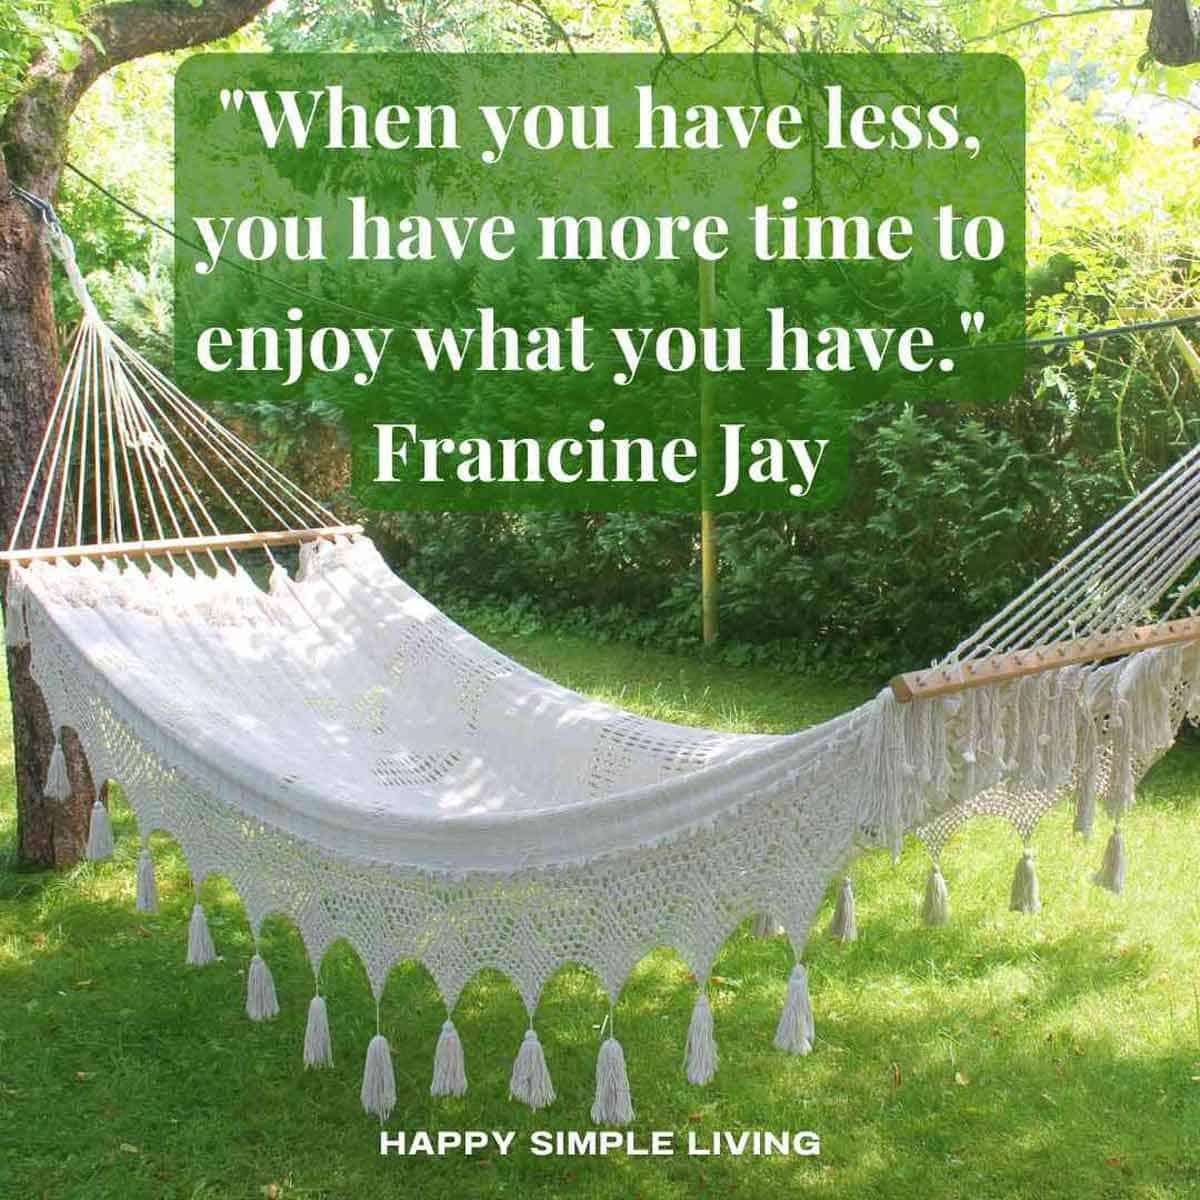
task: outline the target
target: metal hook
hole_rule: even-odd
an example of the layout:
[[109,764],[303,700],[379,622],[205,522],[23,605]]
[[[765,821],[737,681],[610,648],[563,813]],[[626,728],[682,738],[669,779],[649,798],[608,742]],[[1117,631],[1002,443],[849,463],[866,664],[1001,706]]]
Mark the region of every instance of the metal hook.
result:
[[74,244],[63,228],[52,204],[10,181],[9,186],[9,198],[20,201],[28,207],[37,223],[41,238],[53,255],[68,264],[68,274],[75,292],[86,309],[91,303],[90,298],[86,298],[86,289],[77,271],[72,276],[71,267],[75,258]]
[[52,205],[47,201],[37,196],[16,184],[10,181],[10,197],[22,201],[35,215],[42,223],[55,233],[62,233],[62,229],[56,213]]

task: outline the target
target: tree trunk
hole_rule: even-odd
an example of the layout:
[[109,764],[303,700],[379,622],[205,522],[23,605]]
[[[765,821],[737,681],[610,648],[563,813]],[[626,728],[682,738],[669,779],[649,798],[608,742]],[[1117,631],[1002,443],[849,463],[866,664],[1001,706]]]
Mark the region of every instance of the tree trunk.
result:
[[[96,38],[83,40],[78,65],[66,71],[43,53],[30,63],[21,92],[4,108],[0,122],[0,535],[7,546],[57,389],[60,365],[50,293],[48,257],[29,212],[9,194],[9,178],[40,197],[53,198],[66,157],[68,124],[80,97],[103,72],[118,64],[146,54],[198,45],[233,33],[265,7],[267,0],[208,0],[200,6],[168,0],[133,0],[89,8],[84,19]],[[43,799],[43,785],[55,736],[43,699],[29,671],[29,649],[7,650],[16,773],[19,861],[26,866],[60,866],[79,860],[85,850],[93,783],[82,748],[73,731],[65,731],[62,739],[74,796],[64,804]]]
[[[50,301],[47,257],[27,212],[15,201],[0,202],[0,463],[0,531],[5,545],[14,526],[28,476],[32,470],[56,390],[59,369],[57,340]],[[78,739],[72,735],[62,740],[75,793],[67,803],[44,800],[42,787],[55,738],[46,706],[29,670],[29,648],[8,649],[8,675],[12,714],[17,803],[18,858],[24,865],[61,866],[77,860],[85,850],[93,782]],[[0,196],[8,193],[8,178],[0,163]]]
[[1194,8],[1189,0],[1154,0],[1150,27],[1147,40],[1149,57],[1161,64],[1168,66],[1184,66],[1200,62],[1200,9]]

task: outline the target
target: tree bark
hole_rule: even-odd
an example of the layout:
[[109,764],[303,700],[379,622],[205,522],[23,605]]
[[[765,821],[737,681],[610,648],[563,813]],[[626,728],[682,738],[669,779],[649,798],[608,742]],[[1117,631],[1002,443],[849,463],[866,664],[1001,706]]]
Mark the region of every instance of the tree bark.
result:
[[1185,66],[1200,62],[1200,9],[1193,7],[1189,0],[1154,0],[1147,42],[1149,56],[1164,66]]
[[[34,463],[57,386],[60,360],[50,295],[48,257],[28,212],[9,195],[9,180],[44,198],[54,197],[66,155],[70,119],[82,95],[107,69],[142,55],[194,46],[231,34],[265,8],[267,0],[208,0],[196,8],[184,0],[146,0],[98,6],[84,18],[104,50],[85,39],[77,66],[65,72],[47,55],[38,56],[28,67],[21,91],[9,104],[0,121],[0,534],[6,546]],[[42,787],[55,735],[43,700],[29,671],[29,649],[8,649],[8,665],[16,771],[19,861],[26,866],[58,866],[76,862],[85,850],[93,783],[79,739],[69,730],[62,739],[75,794],[68,803],[45,802]]]
[[[16,204],[0,203],[0,508],[5,544],[21,502],[27,475],[33,464],[56,385],[57,349],[49,295],[47,264],[33,225]],[[14,757],[17,783],[18,857],[25,864],[58,865],[76,861],[86,846],[90,775],[76,737],[63,740],[75,794],[67,804],[43,800],[42,786],[55,735],[45,705],[29,670],[30,653],[28,647],[8,650],[8,680],[12,706]],[[0,191],[7,193],[7,181],[0,165]]]

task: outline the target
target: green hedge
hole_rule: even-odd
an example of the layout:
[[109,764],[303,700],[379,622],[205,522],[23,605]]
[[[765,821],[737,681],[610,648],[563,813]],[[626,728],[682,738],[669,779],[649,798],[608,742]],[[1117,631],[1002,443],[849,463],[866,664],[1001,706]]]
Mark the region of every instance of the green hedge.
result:
[[[838,673],[878,674],[920,665],[945,652],[1200,437],[1196,388],[1164,333],[1031,353],[1024,388],[1005,403],[975,410],[930,400],[864,410],[852,429],[851,498],[840,510],[804,515],[728,514],[719,521],[721,652],[726,658]],[[527,515],[408,514],[376,518],[376,531],[401,571],[441,603],[489,607],[491,619],[561,624],[602,637],[620,636],[675,647],[698,645],[699,551],[697,518],[627,514]],[[1098,302],[1056,270],[1054,297],[1038,302],[1041,327],[1103,324],[1119,320],[1114,306]]]

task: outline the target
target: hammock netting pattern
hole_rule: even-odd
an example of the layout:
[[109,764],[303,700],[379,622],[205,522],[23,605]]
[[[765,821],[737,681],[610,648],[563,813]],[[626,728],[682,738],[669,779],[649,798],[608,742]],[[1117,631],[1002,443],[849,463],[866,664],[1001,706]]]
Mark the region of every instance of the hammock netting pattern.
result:
[[858,846],[896,846],[904,831],[917,830],[938,850],[959,820],[978,812],[1003,812],[1025,835],[1065,790],[1118,816],[1131,803],[1134,781],[1173,741],[1177,725],[1196,703],[1200,650],[1193,644],[1148,650],[1109,665],[1060,671],[901,706],[887,688],[869,704],[814,729],[788,736],[729,735],[651,721],[570,692],[506,659],[451,622],[394,575],[368,540],[312,543],[296,580],[277,570],[266,592],[242,572],[200,576],[137,565],[37,563],[13,571],[9,602],[55,725],[78,732],[97,778],[119,780],[143,835],[162,829],[178,840],[196,882],[220,872],[241,895],[254,930],[273,912],[295,922],[315,970],[332,942],[344,937],[360,955],[377,997],[392,966],[412,958],[426,965],[451,1011],[465,983],[484,966],[499,969],[515,983],[532,1017],[543,984],[565,962],[593,968],[614,1003],[632,966],[656,945],[674,946],[703,984],[722,943],[748,914],[769,911],[800,954],[825,892]]
[[[936,858],[963,819],[986,813],[1008,818],[1026,844],[1041,815],[1069,794],[1076,803],[1076,827],[1089,833],[1098,806],[1119,823],[1142,773],[1172,744],[1180,721],[1200,708],[1200,648],[1194,640],[901,704],[889,687],[851,713],[792,735],[738,735],[653,721],[572,692],[520,666],[459,627],[397,577],[365,536],[333,536],[305,542],[294,577],[277,564],[261,588],[234,558],[118,554],[30,561],[10,568],[6,625],[9,644],[30,644],[32,668],[56,728],[77,732],[97,780],[119,781],[143,838],[160,829],[178,841],[196,884],[219,872],[240,894],[256,937],[269,914],[284,914],[299,930],[315,973],[333,942],[346,939],[362,959],[377,999],[393,966],[414,959],[427,967],[451,1013],[467,981],[484,967],[501,970],[520,991],[532,1024],[513,1071],[512,1096],[538,1108],[555,1094],[532,1023],[543,985],[568,961],[593,969],[614,1005],[632,967],[658,945],[676,948],[698,980],[685,1067],[692,1082],[707,1083],[718,1060],[704,986],[721,945],[748,915],[767,913],[786,933],[797,956],[774,1040],[783,1051],[808,1053],[814,1026],[801,955],[823,897],[860,848],[898,850],[905,835],[917,834],[934,857],[924,915],[934,924],[948,915]],[[1196,450],[946,660],[957,669],[995,650],[1122,627],[1166,596],[1195,558],[1200,457]],[[102,324],[90,303],[46,445],[97,418],[107,388],[130,452],[168,471],[170,431],[145,399],[150,387],[163,405],[189,403]],[[610,1034],[599,1047],[594,1120],[621,1123],[633,1118],[621,1047]],[[388,1046],[379,1034],[368,1047],[362,1105],[383,1119],[396,1102]],[[432,1092],[459,1095],[466,1087],[462,1048],[450,1019],[437,1046]],[[259,1019],[278,1011],[268,966],[254,955],[246,1011]],[[311,1005],[305,1064],[330,1061],[324,1000]],[[1013,907],[1036,910],[1036,879],[1028,852],[1014,877]],[[77,545],[70,515],[91,493],[81,485],[76,505],[60,502],[51,544]],[[189,961],[202,964],[214,953],[199,904],[190,930]],[[1099,881],[1119,890],[1125,866],[1117,828]],[[91,852],[112,850],[106,811],[95,802]],[[154,906],[153,866],[145,851],[139,866],[138,906]],[[71,794],[58,747],[46,783],[51,799]],[[114,440],[95,474],[116,481],[123,451]],[[307,500],[293,487],[297,525],[314,523]],[[254,467],[249,449],[221,429],[222,444]],[[128,521],[138,504],[128,496],[107,508]],[[53,488],[42,482],[43,512],[54,513]],[[87,362],[100,363],[105,387],[94,386]]]

